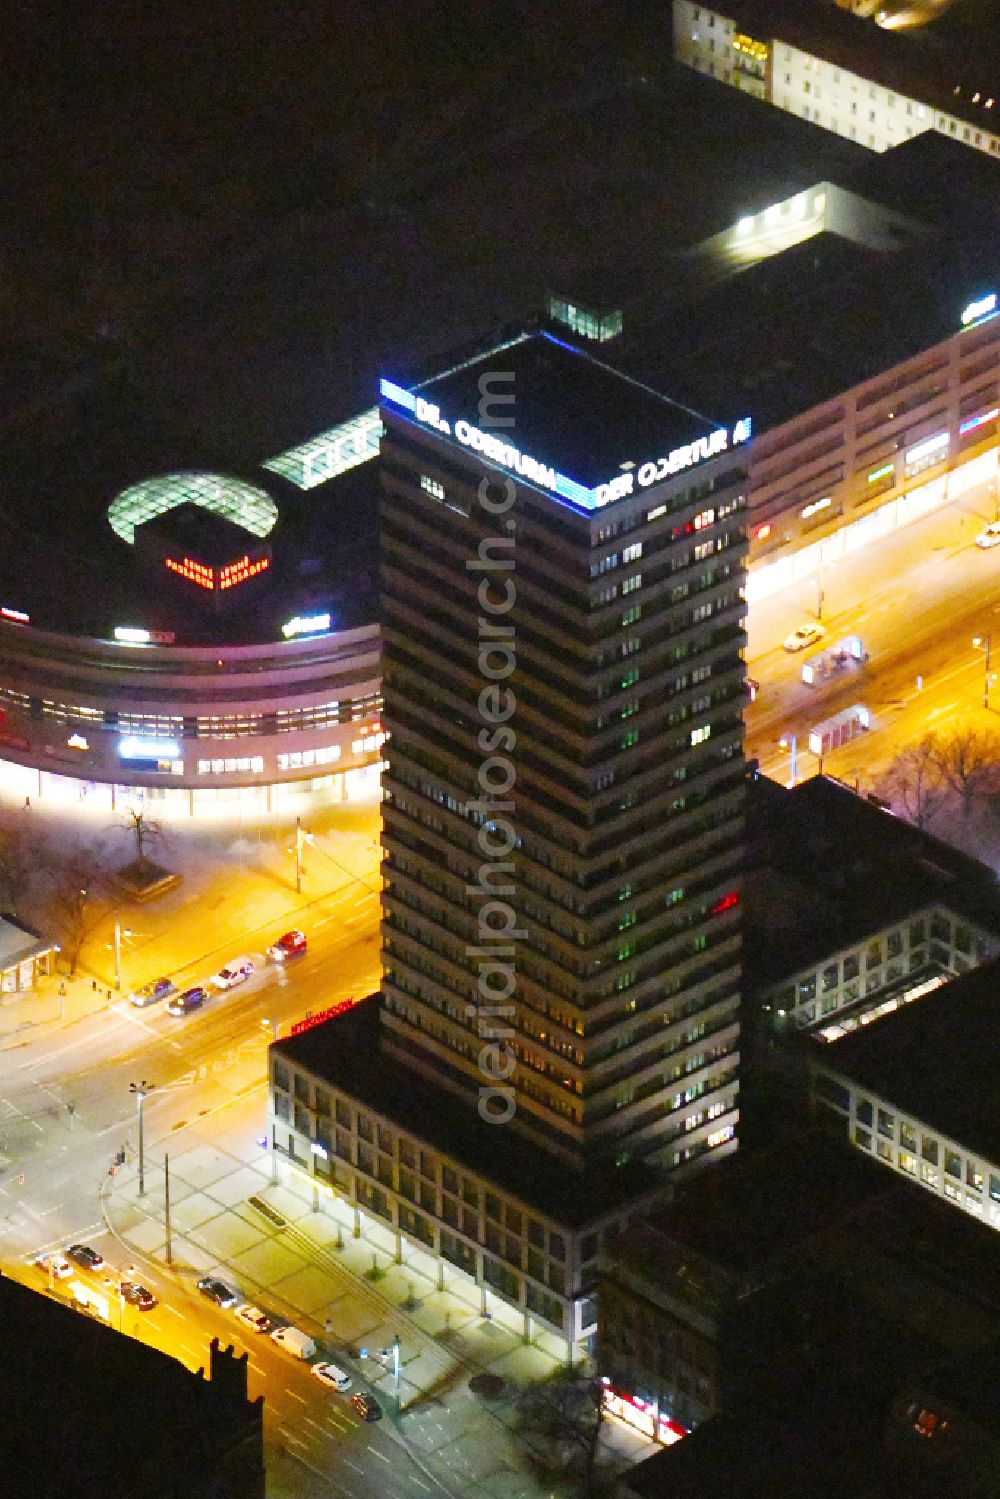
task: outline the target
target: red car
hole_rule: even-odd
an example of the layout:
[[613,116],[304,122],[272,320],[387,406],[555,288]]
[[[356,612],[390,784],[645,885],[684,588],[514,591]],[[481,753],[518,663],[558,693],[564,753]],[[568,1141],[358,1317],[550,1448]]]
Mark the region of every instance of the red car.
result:
[[304,953],[307,948],[307,940],[305,934],[299,930],[292,930],[284,934],[271,946],[267,950],[268,959],[278,962],[284,962]]

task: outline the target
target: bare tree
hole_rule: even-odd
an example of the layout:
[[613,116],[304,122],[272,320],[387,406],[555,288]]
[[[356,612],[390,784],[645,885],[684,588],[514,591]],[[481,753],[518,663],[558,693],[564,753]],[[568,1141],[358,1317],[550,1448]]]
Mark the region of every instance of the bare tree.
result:
[[142,864],[146,862],[149,848],[160,843],[163,838],[163,830],[161,824],[149,816],[142,805],[129,807],[121,815],[121,825],[125,831],[130,833],[134,841],[136,863]]
[[62,951],[68,962],[70,977],[74,974],[87,937],[102,918],[103,912],[95,909],[95,902],[101,892],[106,876],[106,867],[99,846],[82,846],[57,859],[50,862],[47,869],[49,890],[47,904],[50,917],[57,930]]
[[882,794],[899,802],[907,818],[923,830],[947,798],[951,786],[940,765],[938,741],[933,734],[927,734],[917,743],[908,747],[894,760],[880,783]]
[[45,856],[45,842],[41,835],[35,833],[28,820],[31,814],[22,813],[6,817],[0,823],[0,907],[24,911],[37,885],[39,872]]
[[594,1499],[609,1486],[611,1475],[598,1461],[603,1420],[603,1386],[599,1378],[576,1369],[563,1368],[544,1383],[527,1388],[518,1400],[517,1429],[533,1453],[537,1476],[548,1484],[569,1478],[574,1480],[583,1499]]
[[935,742],[934,758],[944,780],[960,797],[963,816],[970,815],[973,799],[977,796],[989,796],[1000,788],[1000,735],[972,727],[957,730],[946,738]]

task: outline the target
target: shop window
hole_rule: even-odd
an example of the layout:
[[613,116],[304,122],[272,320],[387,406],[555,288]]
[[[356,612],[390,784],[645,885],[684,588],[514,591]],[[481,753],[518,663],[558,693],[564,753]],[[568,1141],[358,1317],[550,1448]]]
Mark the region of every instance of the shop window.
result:
[[973,1191],[982,1194],[984,1186],[984,1176],[982,1172],[975,1163],[970,1161],[966,1163],[966,1183]]
[[901,1121],[899,1132],[899,1138],[900,1144],[904,1149],[915,1153],[917,1149],[916,1133],[914,1128],[911,1124]]
[[822,972],[821,983],[823,993],[828,993],[837,987],[839,982],[839,965],[835,963],[824,968]]
[[890,1138],[894,1138],[895,1120],[894,1114],[879,1107],[878,1112],[878,1130],[879,1134]]

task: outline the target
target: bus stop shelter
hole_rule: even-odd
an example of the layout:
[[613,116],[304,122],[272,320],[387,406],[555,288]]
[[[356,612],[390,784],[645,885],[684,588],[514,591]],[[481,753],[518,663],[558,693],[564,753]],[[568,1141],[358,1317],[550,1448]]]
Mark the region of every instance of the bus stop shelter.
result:
[[39,979],[53,972],[58,946],[40,933],[9,913],[0,913],[0,994],[4,995],[33,989]]
[[820,759],[833,750],[849,742],[870,728],[870,712],[865,704],[856,703],[812,727],[809,733],[809,750]]

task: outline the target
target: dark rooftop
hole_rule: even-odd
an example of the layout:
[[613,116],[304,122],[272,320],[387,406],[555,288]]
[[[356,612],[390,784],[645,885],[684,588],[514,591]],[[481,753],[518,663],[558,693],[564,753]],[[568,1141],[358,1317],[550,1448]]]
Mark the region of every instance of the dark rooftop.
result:
[[[661,457],[672,449],[709,433],[743,414],[735,411],[724,419],[706,417],[617,372],[598,355],[542,331],[509,346],[486,352],[483,356],[421,387],[421,395],[440,403],[442,415],[454,425],[459,418],[480,427],[481,379],[500,376],[490,388],[512,392],[515,402],[510,408],[515,425],[501,435],[521,450],[589,489],[617,476],[627,460],[638,464]],[[514,377],[504,386],[501,374]]]
[[588,1223],[622,1204],[662,1190],[662,1179],[640,1164],[579,1175],[511,1127],[499,1128],[482,1121],[474,1104],[430,1083],[379,1047],[381,995],[374,994],[340,1015],[297,1036],[277,1041],[270,1050],[339,1088],[366,1107],[416,1134],[460,1165],[487,1176],[540,1213],[568,1226]]
[[748,799],[748,869],[744,955],[747,990],[752,993],[934,902],[1000,935],[1000,888],[992,869],[903,819],[892,816],[830,777],[812,777],[790,790],[763,776],[751,783]]
[[[211,1352],[212,1379],[206,1380],[170,1356],[15,1281],[0,1276],[0,1442],[4,1456],[0,1492],[13,1499],[195,1499],[222,1491],[212,1485],[224,1468],[219,1454],[235,1451],[259,1418],[259,1407],[245,1400],[245,1378],[224,1352]],[[246,1492],[255,1492],[248,1470]],[[263,1449],[258,1445],[258,1471]]]
[[930,1127],[988,1161],[1000,1165],[1000,1112],[997,1108],[996,1072],[1000,1046],[1000,962],[999,958],[957,978],[915,1003],[901,1008],[827,1046],[815,1041],[811,1061],[875,1093],[901,1112]]
[[[711,411],[737,402],[751,413],[757,434],[773,428],[959,332],[963,308],[998,284],[993,236],[970,237],[964,229],[941,235],[886,255],[825,232],[750,267],[683,305],[666,305],[627,340],[624,365],[680,400]],[[1000,163],[991,163],[996,201],[1000,201]],[[762,315],[777,307],[781,316]]]

